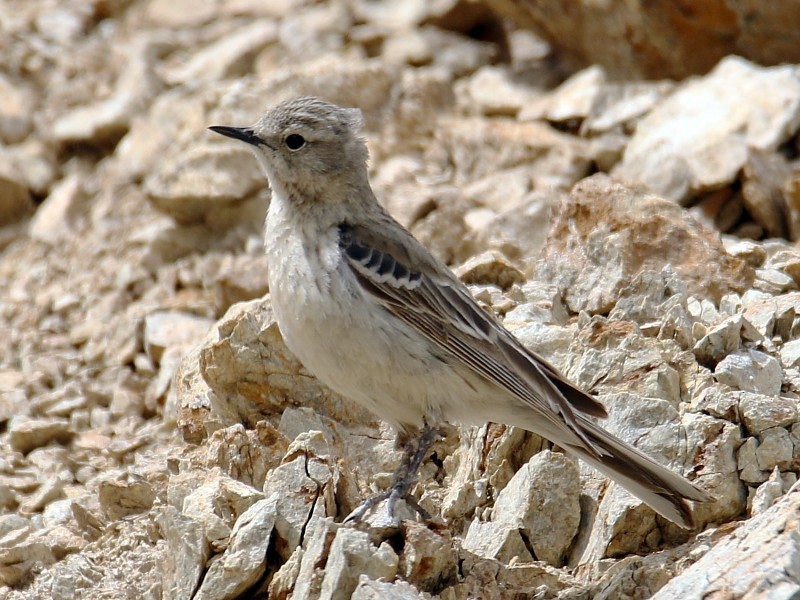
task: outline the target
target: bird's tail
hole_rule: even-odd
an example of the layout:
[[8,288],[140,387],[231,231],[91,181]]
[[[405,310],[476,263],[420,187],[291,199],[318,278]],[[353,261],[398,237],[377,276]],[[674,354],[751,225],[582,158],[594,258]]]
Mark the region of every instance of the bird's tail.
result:
[[695,524],[690,501],[704,502],[712,500],[711,496],[683,477],[661,465],[637,449],[605,431],[581,415],[576,415],[577,421],[588,439],[599,452],[595,453],[583,447],[568,445],[566,449],[624,487],[662,516],[687,529],[694,528]]

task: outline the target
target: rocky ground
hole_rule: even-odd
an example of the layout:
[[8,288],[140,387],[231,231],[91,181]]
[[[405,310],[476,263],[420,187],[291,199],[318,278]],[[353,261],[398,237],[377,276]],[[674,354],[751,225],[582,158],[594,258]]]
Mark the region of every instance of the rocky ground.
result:
[[[0,599],[313,598],[793,598],[800,595],[800,236],[800,66],[766,67],[732,56],[692,79],[639,81],[599,66],[565,72],[554,48],[524,29],[510,28],[479,2],[254,0],[6,0],[0,7],[0,285]],[[685,532],[535,435],[495,424],[470,429],[449,424],[415,490],[434,522],[404,521],[398,530],[373,522],[343,526],[340,521],[364,497],[385,486],[397,461],[392,430],[320,385],[286,350],[271,313],[261,229],[270,194],[248,150],[205,130],[210,124],[248,125],[277,100],[308,93],[364,110],[374,188],[394,215],[458,273],[520,339],[600,397],[610,412],[607,428],[696,482],[717,500],[697,507],[698,530]]]

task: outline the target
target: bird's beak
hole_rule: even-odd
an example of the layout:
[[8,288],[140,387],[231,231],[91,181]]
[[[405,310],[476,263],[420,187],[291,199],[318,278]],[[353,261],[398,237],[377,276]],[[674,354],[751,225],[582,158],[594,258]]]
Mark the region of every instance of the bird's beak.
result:
[[212,126],[208,128],[214,132],[224,136],[239,140],[255,146],[263,145],[264,141],[254,133],[253,128],[243,127],[244,128],[225,126]]

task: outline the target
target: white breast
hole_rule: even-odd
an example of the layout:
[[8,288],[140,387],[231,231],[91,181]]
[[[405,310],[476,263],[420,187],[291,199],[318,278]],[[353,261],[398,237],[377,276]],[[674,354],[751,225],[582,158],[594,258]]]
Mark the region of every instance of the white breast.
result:
[[308,223],[296,224],[273,205],[268,218],[265,244],[270,261],[269,281],[273,309],[286,344],[309,371],[334,390],[356,401],[397,427],[420,426],[425,416],[431,421],[439,421],[451,406],[459,404],[459,396],[472,390],[448,366],[436,357],[435,347],[388,312],[363,291],[341,256],[338,227],[312,231]]

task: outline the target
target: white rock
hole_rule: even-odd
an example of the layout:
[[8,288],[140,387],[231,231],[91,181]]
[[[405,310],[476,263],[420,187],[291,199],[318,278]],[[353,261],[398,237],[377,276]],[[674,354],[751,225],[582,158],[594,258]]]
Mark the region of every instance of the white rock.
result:
[[370,579],[365,575],[361,575],[357,586],[349,600],[425,600],[431,598],[430,594],[424,593],[420,593],[415,587],[408,583],[401,580],[393,582],[377,581]]
[[759,469],[763,471],[771,471],[776,468],[783,470],[788,470],[791,466],[793,454],[793,444],[790,438],[789,432],[783,427],[773,427],[762,432],[760,436],[761,440],[756,452],[756,457]]
[[800,405],[796,399],[781,396],[773,397],[753,393],[741,392],[739,398],[739,412],[742,422],[751,434],[757,434],[774,426],[786,427],[798,421],[798,409]]
[[78,107],[58,118],[52,125],[52,135],[55,140],[61,143],[80,141],[100,142],[119,139],[127,131],[134,116],[144,110],[161,87],[160,81],[153,71],[155,48],[153,43],[145,39],[136,43],[134,48],[129,51],[128,61],[116,84],[116,88],[111,96],[94,104]]
[[484,522],[474,519],[471,523],[462,543],[464,549],[484,558],[494,559],[507,564],[515,558],[524,562],[532,561],[533,559],[523,539],[519,528],[502,523],[490,522]]
[[200,342],[206,335],[214,324],[213,320],[188,313],[176,311],[157,311],[147,315],[144,322],[144,343],[146,352],[154,364],[158,364],[167,348],[175,347],[184,350]]
[[252,62],[254,55],[265,46],[276,41],[278,37],[278,26],[274,20],[262,19],[235,28],[233,32],[210,44],[203,47],[178,67],[168,72],[165,77],[167,82],[174,85],[188,83],[195,85],[199,82],[220,80],[226,77],[245,75]]
[[210,549],[201,525],[190,517],[182,514],[173,506],[163,506],[156,509],[155,520],[163,537],[166,541],[168,550],[164,555],[164,560],[161,566],[163,574],[163,596],[165,600],[185,600],[188,596],[187,590],[194,591],[207,567]]
[[772,506],[779,497],[783,494],[782,483],[779,470],[776,466],[770,475],[768,480],[758,486],[752,500],[751,510],[750,512],[751,516],[756,516],[764,512]]
[[536,559],[545,561],[555,566],[561,565],[577,531],[581,515],[579,499],[580,495],[580,476],[574,462],[566,455],[545,450],[533,456],[529,462],[521,468],[497,496],[492,515],[492,521],[498,524],[519,528],[530,544]]
[[231,528],[238,519],[243,514],[253,505],[265,497],[261,492],[222,473],[219,469],[215,468],[210,471],[202,484],[186,496],[182,505],[182,512],[204,526],[204,533],[212,547],[218,550],[224,548],[228,545]]
[[729,354],[716,365],[715,376],[719,382],[730,386],[736,389],[772,396],[780,394],[783,379],[780,363],[776,358],[764,353],[754,350],[748,349]]
[[345,527],[338,530],[331,546],[329,556],[321,586],[320,600],[349,600],[358,583],[359,576],[366,576],[372,579],[384,578],[391,579],[396,576],[399,559],[388,543],[384,542],[377,548],[371,543],[368,533]]
[[224,554],[212,563],[193,599],[198,600],[233,600],[239,597],[249,589],[264,575],[268,549],[277,514],[277,494],[269,498],[258,501],[238,517],[230,535],[230,544]]
[[786,369],[797,366],[800,366],[800,339],[787,341],[780,349],[780,357],[782,365]]
[[286,560],[305,537],[313,534],[313,528],[308,523],[321,523],[323,517],[336,515],[336,510],[333,495],[333,470],[327,462],[328,457],[315,455],[315,447],[330,448],[322,433],[315,431],[301,434],[288,449],[281,465],[269,473],[264,485],[264,491],[267,496],[279,491],[277,508],[278,516],[276,524],[276,531],[286,543],[282,551]]
[[622,161],[614,174],[624,179],[641,183],[654,192],[677,201],[682,201],[701,191],[723,187],[733,181],[746,162],[748,146],[772,151],[786,140],[800,123],[800,71],[796,66],[760,67],[738,57],[725,58],[705,77],[687,82],[639,123]]
[[800,593],[796,567],[800,560],[800,548],[797,543],[796,517],[800,509],[800,488],[796,484],[787,495],[766,511],[746,521],[733,532],[717,542],[709,552],[678,576],[672,580],[653,596],[653,600],[698,600],[715,596],[735,598],[794,598]]
[[38,208],[29,226],[29,235],[34,239],[53,245],[67,240],[75,234],[75,230],[78,220],[88,209],[86,202],[87,197],[83,187],[83,178],[77,175],[71,175],[55,185],[46,199]]

